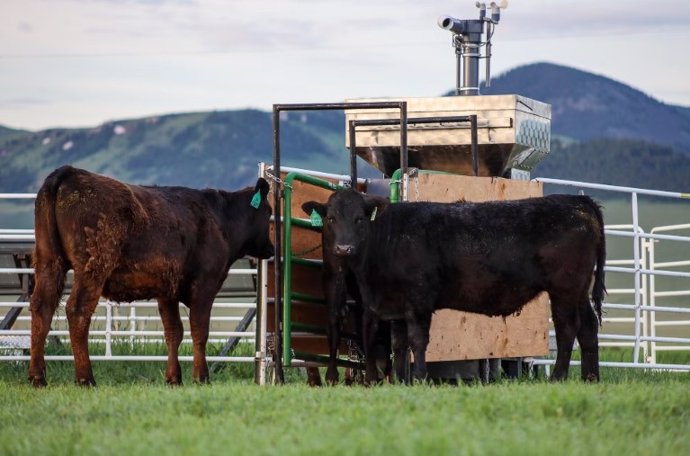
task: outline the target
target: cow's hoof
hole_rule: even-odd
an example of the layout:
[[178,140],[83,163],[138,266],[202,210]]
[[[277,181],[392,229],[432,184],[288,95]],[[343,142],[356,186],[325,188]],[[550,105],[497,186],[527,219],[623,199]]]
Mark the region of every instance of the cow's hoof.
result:
[[166,379],[166,384],[171,387],[179,387],[183,385],[182,380],[180,379]]
[[584,381],[590,383],[598,383],[599,381],[599,377],[597,374],[593,373],[589,373],[584,377],[583,378]]
[[201,377],[203,378],[194,379],[194,383],[198,385],[210,385],[210,379],[207,377]]
[[79,378],[75,380],[75,382],[78,386],[83,387],[95,387],[96,385],[95,379],[91,377],[92,378]]
[[339,382],[339,375],[336,368],[336,370],[332,371],[331,370],[327,370],[325,377],[326,383],[331,386],[336,386]]
[[29,377],[29,381],[31,385],[35,388],[42,388],[47,386],[47,382],[45,378],[45,377],[40,376],[35,376],[33,377]]
[[322,386],[322,382],[320,374],[318,368],[307,368],[307,382],[310,387],[320,387]]
[[368,387],[375,386],[379,385],[381,383],[379,379],[376,377],[370,378],[366,378],[365,376],[364,385]]

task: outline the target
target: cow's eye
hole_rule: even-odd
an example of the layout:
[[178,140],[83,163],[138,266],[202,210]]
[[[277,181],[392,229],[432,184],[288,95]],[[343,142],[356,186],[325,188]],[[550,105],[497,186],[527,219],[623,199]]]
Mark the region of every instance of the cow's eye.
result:
[[329,224],[333,224],[335,221],[336,220],[332,217],[328,217],[327,216],[326,221]]
[[357,224],[361,224],[363,222],[363,218],[362,217],[358,217],[357,219],[356,217],[355,223]]

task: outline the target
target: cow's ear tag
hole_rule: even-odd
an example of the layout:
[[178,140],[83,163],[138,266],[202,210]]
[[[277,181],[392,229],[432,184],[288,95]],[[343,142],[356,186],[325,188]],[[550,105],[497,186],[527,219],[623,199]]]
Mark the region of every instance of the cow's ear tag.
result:
[[318,212],[314,209],[313,209],[310,215],[310,219],[312,227],[321,227],[323,226],[323,222],[321,217]]
[[370,219],[370,221],[374,221],[376,217],[377,213],[378,206],[375,206],[373,211],[372,212]]
[[252,198],[250,204],[253,208],[258,209],[260,205],[261,201],[261,195],[260,191],[257,191]]

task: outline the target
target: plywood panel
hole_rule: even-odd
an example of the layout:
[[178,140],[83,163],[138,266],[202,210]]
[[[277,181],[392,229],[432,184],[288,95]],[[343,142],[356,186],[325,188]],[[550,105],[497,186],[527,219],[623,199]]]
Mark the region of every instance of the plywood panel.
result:
[[[325,331],[327,319],[327,311],[326,306],[319,304],[296,301],[292,303],[291,309],[292,321],[312,325],[323,325]],[[269,332],[272,332],[274,327],[274,321],[273,317],[274,307],[271,302],[268,307],[268,323],[267,328]]]
[[[300,258],[317,259],[321,259],[322,255],[321,248],[321,233],[300,227],[293,226],[292,231],[292,246],[293,256]],[[271,222],[269,236],[273,242],[275,226],[274,223]],[[284,236],[281,236],[281,246],[284,245]]]
[[544,293],[536,299],[529,302],[518,315],[513,315],[505,318],[499,317],[491,317],[446,309],[439,310],[433,315],[427,354],[427,362],[465,360],[491,358],[501,358],[548,355],[548,297]]
[[292,200],[293,216],[303,218],[308,218],[308,216],[301,208],[302,204],[308,201],[317,201],[325,203],[332,193],[332,191],[301,182],[295,180],[292,185],[293,189],[292,196]]
[[304,336],[298,335],[294,335],[292,342],[292,349],[295,351],[304,352],[314,354],[327,354],[329,350],[327,338],[324,336],[316,336],[308,335]]
[[543,186],[540,182],[512,180],[494,177],[479,177],[458,175],[436,174],[426,174],[422,173],[417,177],[410,179],[408,195],[409,201],[455,202],[460,201],[478,202],[498,200],[512,200],[543,196]]
[[[301,265],[293,265],[292,276],[292,288],[293,292],[304,293],[319,298],[324,298],[321,274],[321,269],[313,268]],[[274,269],[271,262],[267,270],[269,279],[268,284],[268,297],[275,297],[274,288]]]
[[[296,302],[292,305],[292,322],[297,321],[306,324],[319,325],[323,325],[324,331],[327,319],[327,312],[325,307],[317,304]],[[309,334],[299,331],[293,331],[293,338],[292,349],[296,351],[301,351],[314,354],[327,354],[329,350],[326,335],[324,334]],[[274,306],[271,302],[268,306],[267,321],[267,332],[271,334],[274,332]],[[340,354],[347,353],[348,348],[346,339],[342,337],[339,349]],[[351,319],[345,326],[347,331],[351,332],[354,325]]]
[[[302,335],[298,334],[293,337],[293,342],[292,347],[294,351],[304,352],[312,354],[323,355],[327,355],[329,351],[328,342],[326,336],[310,335]],[[341,342],[339,349],[339,354],[348,354],[348,348],[345,342]]]
[[[518,315],[512,315],[506,318],[492,317],[447,309],[437,311],[432,318],[430,341],[426,354],[428,362],[441,361],[452,361],[473,359],[535,356],[548,354],[548,295],[544,293],[528,303]],[[408,193],[410,201],[423,201],[452,202],[459,201],[478,202],[494,200],[509,200],[543,196],[542,184],[529,181],[520,181],[491,177],[480,177],[438,174],[421,174],[416,178],[411,179]]]

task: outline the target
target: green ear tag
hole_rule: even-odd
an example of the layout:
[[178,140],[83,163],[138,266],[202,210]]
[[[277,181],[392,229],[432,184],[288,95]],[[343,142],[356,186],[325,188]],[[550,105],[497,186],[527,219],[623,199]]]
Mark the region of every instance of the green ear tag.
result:
[[310,219],[312,227],[321,227],[323,226],[323,222],[321,217],[315,209],[314,209],[310,215]]
[[252,198],[250,204],[253,208],[258,209],[260,205],[261,201],[261,195],[260,191],[257,191]]
[[378,206],[375,206],[375,207],[371,215],[370,220],[370,221],[374,221],[376,217],[377,213]]

